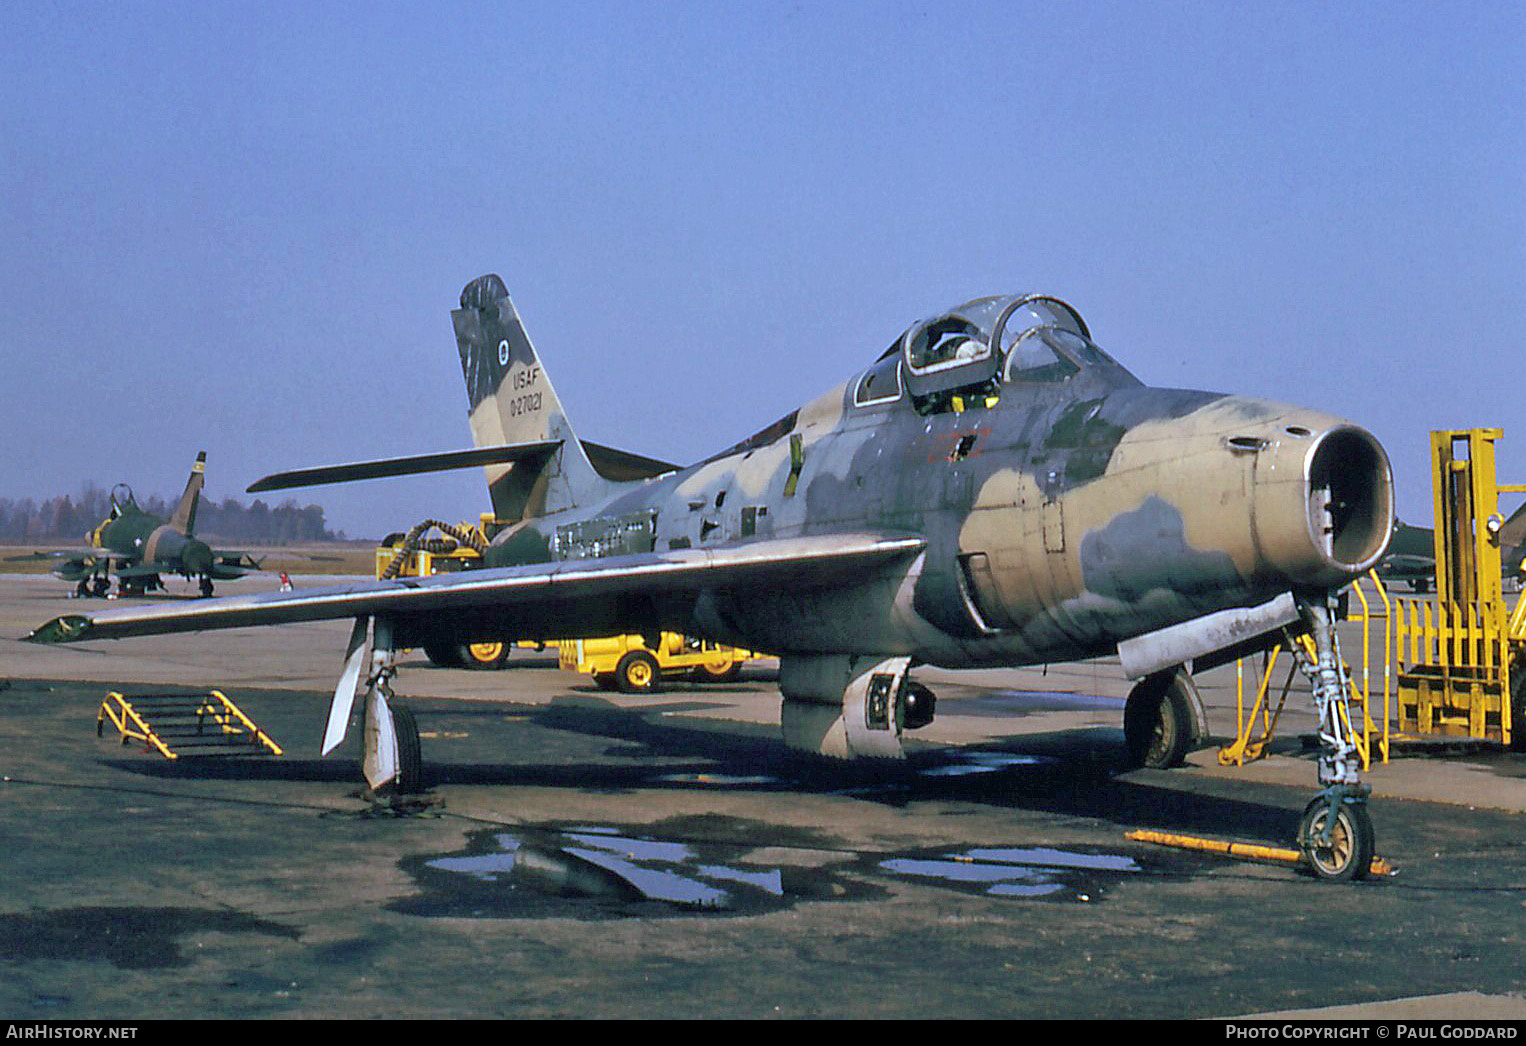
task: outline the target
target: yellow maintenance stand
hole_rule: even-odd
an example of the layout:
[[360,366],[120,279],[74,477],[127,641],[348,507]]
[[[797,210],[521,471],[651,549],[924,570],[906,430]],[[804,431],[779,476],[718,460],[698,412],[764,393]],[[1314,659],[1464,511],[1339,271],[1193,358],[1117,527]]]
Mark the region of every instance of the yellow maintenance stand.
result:
[[1431,438],[1435,521],[1434,540],[1436,569],[1435,600],[1395,599],[1395,657],[1397,664],[1397,725],[1401,739],[1468,739],[1493,741],[1519,748],[1526,747],[1526,597],[1518,598],[1513,612],[1506,606],[1502,583],[1499,494],[1526,492],[1526,485],[1497,485],[1494,444],[1503,430],[1487,428],[1433,432]]
[[154,751],[171,760],[192,756],[281,756],[282,748],[253,722],[221,692],[215,689],[205,693],[162,693],[127,695],[115,691],[108,694],[98,714],[97,735],[104,736],[107,721],[118,730],[121,745],[133,740],[143,742],[145,751]]

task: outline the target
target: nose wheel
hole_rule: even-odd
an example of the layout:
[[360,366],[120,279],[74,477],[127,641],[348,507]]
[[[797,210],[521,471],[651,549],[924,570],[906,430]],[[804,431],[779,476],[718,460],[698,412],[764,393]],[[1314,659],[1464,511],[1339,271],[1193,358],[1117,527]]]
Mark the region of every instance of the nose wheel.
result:
[[1339,882],[1367,878],[1375,853],[1374,831],[1364,796],[1342,788],[1335,788],[1313,799],[1305,809],[1300,822],[1298,839],[1307,867],[1321,880]]

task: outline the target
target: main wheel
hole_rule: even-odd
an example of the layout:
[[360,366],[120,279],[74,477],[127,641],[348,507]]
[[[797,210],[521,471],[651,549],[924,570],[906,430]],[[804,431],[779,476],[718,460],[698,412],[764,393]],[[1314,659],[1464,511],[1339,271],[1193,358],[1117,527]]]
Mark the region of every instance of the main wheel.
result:
[[1130,766],[1160,769],[1174,767],[1183,761],[1194,740],[1193,713],[1188,689],[1193,684],[1183,671],[1157,673],[1148,677],[1135,686],[1126,703],[1124,722],[1125,737]]
[[439,667],[463,667],[459,654],[459,648],[453,644],[433,644],[427,643],[422,647],[430,662]]
[[643,649],[626,653],[617,664],[615,676],[617,687],[621,692],[635,694],[648,694],[657,691],[660,672],[656,659]]
[[398,750],[399,771],[395,781],[395,792],[400,795],[415,795],[423,790],[421,743],[415,715],[411,709],[403,705],[392,705],[392,712]]
[[1317,797],[1308,804],[1301,819],[1298,840],[1308,867],[1318,878],[1328,881],[1346,881],[1368,877],[1375,850],[1373,826],[1365,803],[1342,802],[1338,806],[1329,845],[1320,842],[1329,814],[1329,805],[1325,798]]
[[511,647],[509,643],[500,641],[460,645],[457,651],[460,664],[464,667],[477,670],[495,670],[501,668],[508,659]]

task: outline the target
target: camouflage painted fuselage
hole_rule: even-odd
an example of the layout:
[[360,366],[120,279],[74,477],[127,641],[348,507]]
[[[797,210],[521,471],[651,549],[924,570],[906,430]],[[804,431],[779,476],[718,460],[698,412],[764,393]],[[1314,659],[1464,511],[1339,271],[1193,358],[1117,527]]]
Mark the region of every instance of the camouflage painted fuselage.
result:
[[210,547],[199,539],[186,535],[159,517],[141,511],[133,504],[100,525],[87,536],[92,546],[98,548],[125,567],[130,565],[157,572],[179,574],[188,577],[210,574],[214,568],[214,556]]
[[67,556],[53,571],[57,576],[80,584],[79,594],[86,594],[88,582],[96,582],[95,594],[105,595],[106,574],[114,573],[127,593],[160,588],[160,575],[173,574],[202,579],[203,594],[211,594],[211,581],[238,578],[248,572],[241,553],[218,552],[193,534],[205,470],[205,451],[198,455],[172,518],[167,521],[140,509],[128,484],[118,484],[112,491],[110,516],[84,536],[91,553]]
[[[547,638],[594,634],[611,627],[685,630],[772,652],[899,655],[948,667],[1060,662],[1112,652],[1120,640],[1228,608],[1253,606],[1286,591],[1339,585],[1377,562],[1392,524],[1391,485],[1384,451],[1369,434],[1329,414],[1215,393],[1148,388],[1089,343],[1059,357],[1066,366],[992,367],[919,397],[913,393],[912,329],[869,370],[707,462],[640,483],[578,485],[570,440],[538,479],[565,508],[508,527],[493,542],[486,565],[508,566],[644,552],[734,548],[773,539],[871,533],[916,535],[927,544],[915,559],[853,578],[775,586],[719,585],[695,595],[618,596],[605,605],[541,606],[533,617],[519,613],[437,618],[439,627]],[[532,350],[486,382],[521,390],[544,378]],[[542,420],[536,438],[571,436],[559,414]],[[560,411],[553,393],[543,407]]]

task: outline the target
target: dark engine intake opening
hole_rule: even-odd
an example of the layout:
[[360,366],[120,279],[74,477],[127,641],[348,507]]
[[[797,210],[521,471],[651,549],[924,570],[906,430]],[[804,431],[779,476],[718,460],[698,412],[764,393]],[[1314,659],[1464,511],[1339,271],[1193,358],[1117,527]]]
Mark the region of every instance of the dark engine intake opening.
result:
[[1369,433],[1353,427],[1329,431],[1312,450],[1308,462],[1309,522],[1320,549],[1336,564],[1355,573],[1374,567],[1385,552],[1394,524],[1393,487],[1390,465],[1381,445]]

